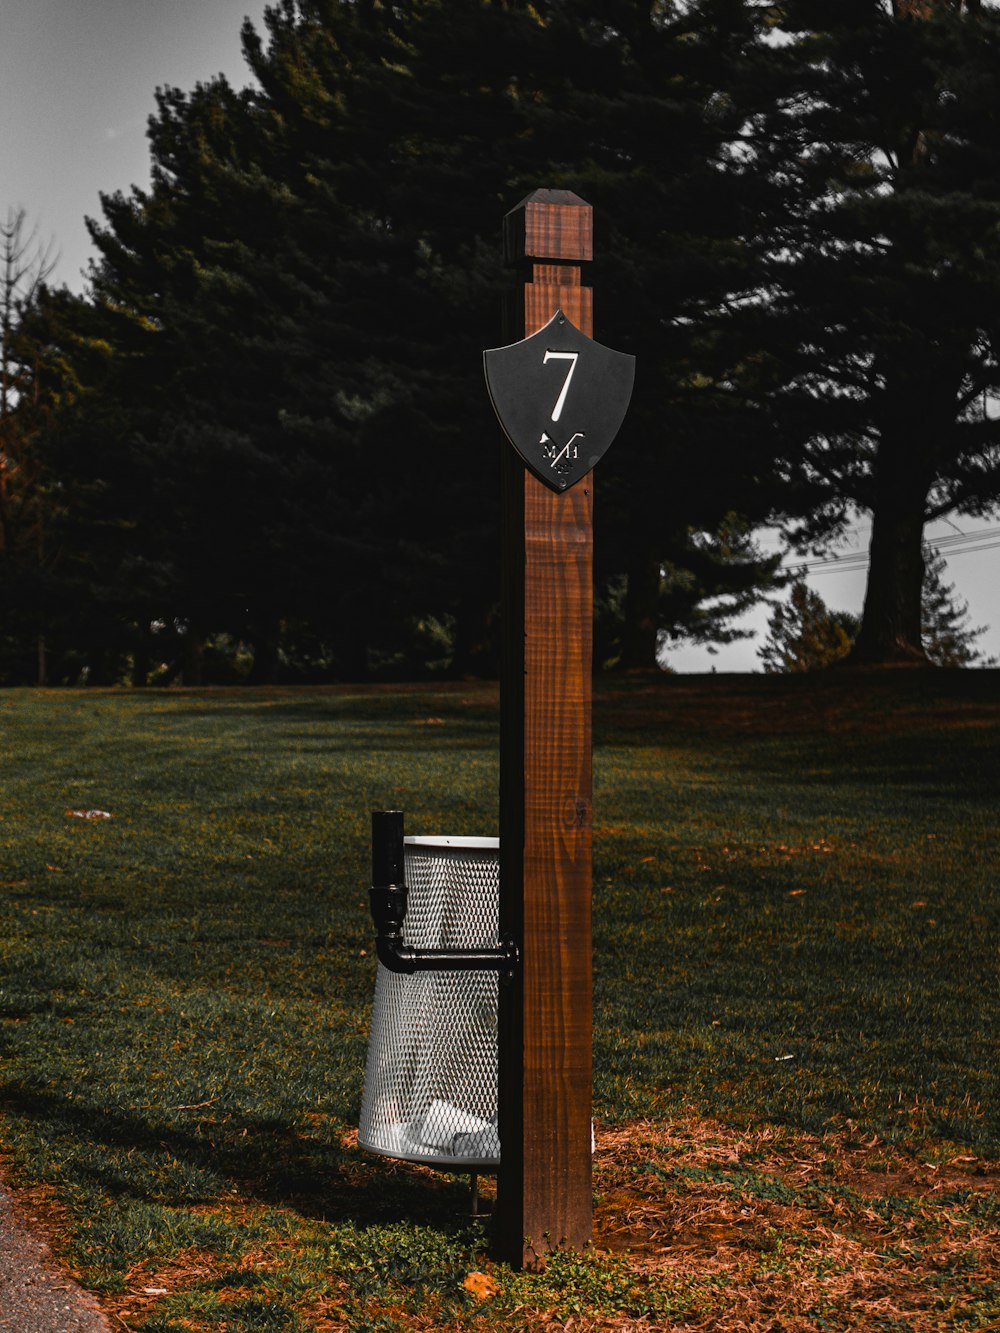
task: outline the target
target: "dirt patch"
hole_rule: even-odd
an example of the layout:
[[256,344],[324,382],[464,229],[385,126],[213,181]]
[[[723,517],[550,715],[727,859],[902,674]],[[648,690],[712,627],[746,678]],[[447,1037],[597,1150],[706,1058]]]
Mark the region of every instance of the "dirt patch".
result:
[[860,1144],[850,1131],[817,1137],[766,1126],[743,1131],[693,1118],[684,1122],[634,1124],[599,1133],[595,1165],[598,1199],[595,1221],[595,1248],[628,1257],[650,1275],[711,1279],[726,1292],[725,1311],[717,1307],[678,1323],[677,1329],[738,1333],[808,1333],[818,1328],[895,1328],[930,1333],[951,1327],[993,1328],[985,1319],[993,1308],[1000,1317],[1000,1165],[956,1152],[936,1161],[934,1145],[904,1151],[872,1138]]

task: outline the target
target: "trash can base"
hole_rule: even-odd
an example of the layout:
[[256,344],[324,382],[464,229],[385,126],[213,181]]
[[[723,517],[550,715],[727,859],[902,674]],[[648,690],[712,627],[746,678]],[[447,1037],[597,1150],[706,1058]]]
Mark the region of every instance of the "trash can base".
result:
[[415,1134],[419,1127],[407,1122],[383,1125],[377,1142],[364,1139],[360,1133],[357,1141],[361,1148],[376,1155],[428,1166],[455,1173],[468,1173],[495,1174],[500,1166],[500,1155],[465,1156],[454,1153],[446,1153],[421,1143]]

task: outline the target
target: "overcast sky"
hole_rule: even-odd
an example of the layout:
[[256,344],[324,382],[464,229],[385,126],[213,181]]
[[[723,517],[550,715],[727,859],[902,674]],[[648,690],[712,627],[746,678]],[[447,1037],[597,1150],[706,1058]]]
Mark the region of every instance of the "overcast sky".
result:
[[99,194],[148,183],[148,157],[145,133],[157,86],[174,85],[187,90],[221,72],[239,86],[249,81],[238,38],[244,15],[259,23],[265,0],[0,0],[0,215],[10,207],[24,207],[43,240],[52,240],[61,256],[56,278],[79,290],[82,271],[93,254],[83,217],[100,215]]
[[[145,130],[157,86],[174,85],[187,90],[221,72],[239,87],[250,79],[240,51],[239,29],[246,15],[259,27],[266,0],[0,0],[0,215],[22,206],[43,242],[51,241],[60,258],[54,279],[79,290],[93,250],[84,225],[85,216],[100,216],[99,194],[148,183],[148,158]],[[975,622],[992,626],[983,647],[1000,657],[1000,544],[985,536],[980,542],[948,544],[949,578],[969,602]],[[866,575],[856,567],[830,565],[810,572],[810,582],[833,608],[860,610]],[[752,670],[757,667],[755,643],[730,646],[712,657],[703,649],[674,652],[670,659],[680,670]],[[985,526],[959,519],[935,526],[930,536],[950,538]],[[768,614],[759,612],[752,622],[763,631]],[[851,544],[864,551],[863,529]],[[1000,518],[986,525],[1000,535]]]

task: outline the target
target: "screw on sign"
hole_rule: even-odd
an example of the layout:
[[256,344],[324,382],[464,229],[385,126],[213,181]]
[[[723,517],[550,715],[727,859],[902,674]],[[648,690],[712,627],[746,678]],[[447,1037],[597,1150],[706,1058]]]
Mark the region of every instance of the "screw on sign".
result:
[[511,448],[503,451],[503,614],[501,688],[500,857],[500,931],[517,950],[519,969],[500,992],[498,1111],[501,1150],[495,1237],[500,1257],[519,1266],[536,1266],[554,1248],[583,1249],[592,1232],[592,975],[591,971],[592,797],[591,745],[593,489],[588,475],[615,438],[627,409],[634,377],[634,359],[593,341],[592,290],[581,283],[581,264],[592,258],[592,208],[571,192],[539,189],[504,218],[504,257],[521,279],[507,306],[504,332],[510,344],[483,354],[489,394]]

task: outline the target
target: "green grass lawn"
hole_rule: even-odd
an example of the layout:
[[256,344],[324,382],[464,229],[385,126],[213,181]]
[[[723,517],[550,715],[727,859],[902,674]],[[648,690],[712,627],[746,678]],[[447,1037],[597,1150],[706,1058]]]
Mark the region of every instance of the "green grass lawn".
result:
[[354,1145],[375,969],[367,902],[369,810],[403,807],[409,833],[493,834],[497,826],[497,698],[491,686],[264,691],[0,692],[0,1145],[5,1173],[48,1217],[58,1249],[124,1327],[149,1333],[493,1328],[727,1328],[771,1291],[779,1329],[851,1329],[919,1329],[995,1327],[1000,1315],[1000,1263],[989,1241],[1000,1223],[998,1078],[1000,672],[898,672],[806,678],[641,678],[599,684],[595,710],[595,1071],[597,1247],[592,1257],[556,1259],[544,1274],[512,1274],[486,1260],[487,1230],[462,1218],[463,1182],[367,1158]]

